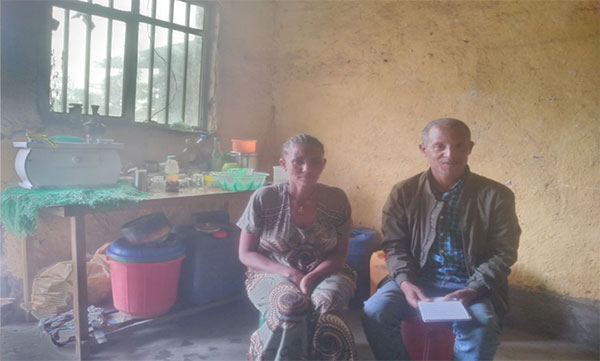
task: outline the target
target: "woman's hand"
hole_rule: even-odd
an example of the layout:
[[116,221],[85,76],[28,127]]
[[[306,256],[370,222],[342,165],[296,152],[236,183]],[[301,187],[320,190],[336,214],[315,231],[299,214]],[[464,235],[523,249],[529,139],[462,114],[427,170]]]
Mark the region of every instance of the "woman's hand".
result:
[[343,268],[347,253],[349,238],[346,237],[338,238],[337,245],[329,255],[314,269],[303,277],[299,286],[300,290],[305,294],[310,296],[313,290],[317,285],[319,281]]
[[259,239],[242,229],[239,244],[238,255],[241,263],[248,267],[261,272],[276,274],[286,277],[296,284],[299,288],[301,280],[304,275],[299,271],[281,264],[270,259],[258,251],[259,243]]
[[302,280],[306,277],[303,273],[296,269],[289,267],[288,270],[289,268],[288,274],[285,276],[292,282],[301,289]]
[[309,273],[303,277],[299,285],[300,290],[305,294],[305,295],[310,296],[314,288],[316,282],[315,281],[315,277],[314,279],[313,274]]

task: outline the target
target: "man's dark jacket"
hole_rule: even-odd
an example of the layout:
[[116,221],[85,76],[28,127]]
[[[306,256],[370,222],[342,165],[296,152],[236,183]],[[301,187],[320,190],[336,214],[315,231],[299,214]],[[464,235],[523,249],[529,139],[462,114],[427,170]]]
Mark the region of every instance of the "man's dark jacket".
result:
[[[466,287],[476,290],[479,296],[489,296],[498,314],[503,316],[508,309],[508,276],[511,267],[517,259],[517,249],[521,232],[515,210],[515,201],[513,192],[504,185],[471,172],[467,167],[458,211],[467,271],[469,275]],[[394,279],[399,286],[404,279],[415,283],[421,270],[424,266],[435,237],[437,219],[444,203],[436,199],[431,189],[430,170],[400,182],[394,186],[383,208],[382,229],[384,236],[382,247],[385,253],[390,278]]]

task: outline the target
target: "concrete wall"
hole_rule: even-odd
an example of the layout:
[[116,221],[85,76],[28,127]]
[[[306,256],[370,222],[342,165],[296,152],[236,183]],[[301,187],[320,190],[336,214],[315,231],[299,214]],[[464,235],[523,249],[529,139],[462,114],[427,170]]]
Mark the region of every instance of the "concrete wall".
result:
[[[446,115],[463,119],[471,126],[476,145],[470,160],[472,170],[509,185],[517,196],[517,209],[523,230],[519,258],[509,281],[523,290],[576,300],[597,310],[600,297],[598,228],[600,192],[599,66],[600,62],[598,7],[597,1],[473,1],[410,2],[399,1],[220,1],[221,25],[217,63],[217,127],[227,151],[230,138],[257,138],[261,171],[277,163],[280,143],[297,132],[313,133],[325,143],[328,163],[321,181],[342,187],[350,196],[355,224],[379,228],[381,208],[393,183],[427,168],[417,148],[419,134],[426,121]],[[44,128],[35,108],[33,61],[35,49],[23,45],[34,39],[34,20],[15,21],[16,31],[9,47],[2,47],[2,187],[16,180],[11,164],[15,156],[9,141],[23,136],[17,129],[33,127],[51,134],[64,134],[69,129]],[[113,129],[110,136],[128,144],[123,159],[141,162],[153,144],[159,146],[157,158],[181,148],[182,137],[161,132]],[[6,119],[17,126],[6,132]]]

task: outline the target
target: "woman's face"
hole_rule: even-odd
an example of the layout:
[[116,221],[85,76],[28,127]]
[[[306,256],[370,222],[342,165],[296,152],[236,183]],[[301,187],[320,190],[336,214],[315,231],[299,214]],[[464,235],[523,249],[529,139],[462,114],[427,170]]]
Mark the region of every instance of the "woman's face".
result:
[[301,185],[309,185],[316,184],[326,164],[326,160],[323,153],[319,147],[313,145],[303,144],[292,144],[288,150],[287,154],[280,160],[280,164],[284,170],[288,173],[289,181]]

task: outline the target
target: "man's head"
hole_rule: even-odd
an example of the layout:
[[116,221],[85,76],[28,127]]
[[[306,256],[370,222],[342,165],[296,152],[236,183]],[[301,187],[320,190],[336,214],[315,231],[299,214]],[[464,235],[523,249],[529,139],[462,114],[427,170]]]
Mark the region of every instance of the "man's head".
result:
[[426,125],[421,134],[421,142],[419,148],[426,158],[432,170],[433,174],[436,178],[454,181],[461,177],[465,170],[469,156],[474,145],[471,139],[471,134],[467,125],[463,122],[459,120],[451,118],[441,118],[432,121]]

